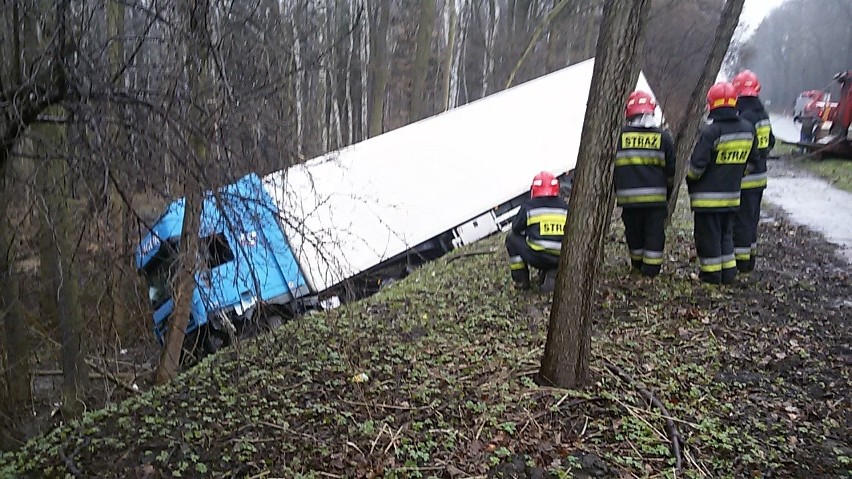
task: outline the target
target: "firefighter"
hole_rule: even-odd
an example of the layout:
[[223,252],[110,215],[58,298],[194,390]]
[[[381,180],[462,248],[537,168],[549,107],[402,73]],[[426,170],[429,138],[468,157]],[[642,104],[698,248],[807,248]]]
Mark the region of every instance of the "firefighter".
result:
[[733,221],[740,204],[741,183],[744,175],[755,170],[757,150],[757,136],[751,123],[739,117],[736,109],[737,97],[735,87],[729,82],[719,82],[709,89],[706,98],[709,111],[707,124],[703,127],[690,159],[687,177],[691,208],[694,213],[694,235],[700,268],[699,278],[704,282],[729,284],[734,280],[737,272],[733,241]]
[[568,204],[559,196],[560,188],[558,179],[549,172],[543,171],[534,177],[530,189],[530,197],[523,203],[513,221],[511,230],[506,239],[506,246],[509,257],[511,275],[516,287],[523,290],[530,289],[529,266],[536,268],[542,271],[541,291],[545,293],[552,292],[554,288],[565,223],[567,218]]
[[646,92],[637,90],[629,95],[625,111],[627,123],[621,128],[615,161],[614,184],[618,207],[622,207],[622,215],[632,268],[647,277],[654,277],[659,274],[663,260],[663,253],[665,242],[665,221],[667,214],[667,200],[671,195],[675,170],[675,156],[672,138],[668,132],[658,127],[654,115],[656,104],[651,95]]
[[757,150],[755,166],[742,178],[740,207],[735,217],[733,232],[735,256],[738,270],[743,273],[754,271],[757,251],[757,233],[763,192],[767,184],[767,158],[775,143],[775,139],[768,114],[758,96],[761,89],[757,76],[749,70],[745,70],[735,76],[732,83],[738,96],[736,107],[740,117],[753,125],[757,136]]

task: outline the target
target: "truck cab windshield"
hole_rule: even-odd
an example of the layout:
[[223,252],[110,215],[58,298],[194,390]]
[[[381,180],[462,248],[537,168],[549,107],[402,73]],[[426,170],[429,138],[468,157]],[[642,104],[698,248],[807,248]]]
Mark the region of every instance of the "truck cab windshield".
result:
[[177,257],[177,239],[163,242],[155,255],[144,268],[144,276],[147,282],[149,299],[154,309],[158,308],[170,298],[169,285],[172,273],[175,269]]

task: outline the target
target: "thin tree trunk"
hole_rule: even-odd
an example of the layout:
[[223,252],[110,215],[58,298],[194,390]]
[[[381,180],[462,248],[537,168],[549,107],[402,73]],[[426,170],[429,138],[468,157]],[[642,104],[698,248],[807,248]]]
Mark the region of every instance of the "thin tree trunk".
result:
[[[347,52],[346,72],[345,81],[345,105],[347,117],[347,144],[351,144],[355,142],[354,137],[354,122],[353,111],[352,88],[352,60],[355,53],[355,35],[353,31],[349,36],[349,48]],[[351,25],[355,21],[356,13],[355,2],[349,2],[349,22]]]
[[499,4],[494,0],[488,0],[488,14],[485,28],[486,32],[484,55],[483,61],[482,84],[481,98],[485,97],[488,93],[490,81],[493,77],[494,67],[494,48],[496,32],[497,27],[500,21],[500,15]]
[[[72,228],[68,202],[69,196],[68,171],[65,157],[56,153],[65,151],[66,137],[65,126],[54,124],[37,124],[33,128],[36,137],[45,142],[37,149],[43,159],[39,172],[45,207],[43,245],[45,249],[42,259],[43,278],[47,289],[45,299],[58,316],[61,364],[63,372],[63,402],[61,408],[64,418],[78,417],[83,411],[81,396],[88,382],[88,368],[85,362],[85,350],[84,335],[77,281],[70,262],[73,252],[71,238],[77,228]],[[66,114],[62,108],[52,107],[46,111],[51,116],[62,117]]]
[[[698,81],[689,100],[684,118],[675,134],[676,162],[675,185],[680,185],[683,181],[686,174],[686,167],[698,136],[698,129],[706,102],[706,93],[713,84],[722,65],[726,53],[729,47],[743,8],[744,0],[727,0],[722,11],[712,47]],[[679,188],[675,187],[668,203],[668,223],[676,207],[679,194]]]
[[424,108],[426,93],[426,82],[428,74],[429,61],[431,57],[431,42],[434,29],[435,5],[435,0],[420,0],[420,8],[416,41],[416,50],[413,68],[413,83],[409,113],[409,123],[420,120],[425,114]]
[[630,90],[635,87],[639,70],[637,48],[644,29],[650,0],[607,0],[604,7],[604,16],[599,38],[594,69],[582,133],[573,189],[570,201],[571,206],[567,221],[544,354],[540,374],[543,379],[559,387],[574,388],[582,387],[588,379],[591,342],[592,309],[596,298],[595,289],[605,235],[613,207],[612,174],[617,139],[623,116],[624,103]]
[[361,78],[361,96],[360,111],[361,115],[360,130],[362,140],[368,139],[369,134],[369,110],[368,106],[369,100],[369,77],[370,65],[372,64],[370,42],[372,37],[370,32],[372,9],[367,5],[364,17],[364,24],[362,29],[360,38],[361,42],[361,53],[360,70]]
[[525,49],[511,73],[507,82],[506,88],[511,87],[518,72],[526,59],[537,43],[542,33],[560,13],[569,2],[569,0],[560,0],[539,24],[534,31]]
[[453,62],[450,73],[449,96],[448,109],[456,108],[459,102],[459,96],[460,86],[466,84],[461,76],[461,70],[464,66],[464,56],[466,52],[466,45],[468,22],[470,14],[471,3],[467,0],[459,0],[455,7],[458,14],[458,29],[457,38],[455,42],[456,46],[454,49]]
[[389,14],[390,8],[389,2],[386,0],[379,3],[379,12],[380,20],[373,30],[374,34],[373,62],[373,78],[371,95],[372,103],[370,110],[370,116],[369,137],[375,137],[383,132],[384,105],[385,101],[385,92],[390,68],[390,64],[386,59],[388,47],[387,43]]
[[296,12],[290,11],[293,37],[293,53],[295,70],[294,74],[295,78],[296,127],[296,136],[297,156],[300,160],[304,158],[303,152],[304,136],[303,132],[304,126],[303,85],[302,87],[304,72],[302,62],[301,44],[295,13]]
[[209,153],[208,141],[215,121],[203,113],[202,106],[208,104],[209,98],[205,98],[204,91],[209,76],[206,22],[210,4],[205,3],[194,7],[186,0],[184,13],[189,24],[189,37],[184,48],[191,103],[189,117],[191,124],[199,129],[189,133],[191,153],[195,161],[184,173],[184,190],[185,206],[178,252],[179,264],[173,281],[172,296],[174,305],[165,339],[165,343],[156,372],[156,382],[161,385],[177,377],[185,334],[191,312],[193,295],[195,288],[195,273],[198,269],[196,262],[199,240],[200,215],[202,208],[202,189],[198,180]]
[[[112,304],[112,324],[119,339],[125,337],[129,330],[129,316],[127,292],[131,289],[122,260],[127,247],[124,241],[126,228],[125,220],[126,216],[121,197],[115,185],[111,182],[109,188],[108,202],[109,210],[109,228],[114,239],[113,253],[116,257],[109,275],[109,292]],[[112,71],[117,73],[124,63],[124,22],[125,8],[123,4],[115,0],[109,0],[107,6],[107,33],[110,43],[109,55]],[[109,144],[116,145],[113,151],[123,154],[128,151],[126,137],[121,127],[123,116],[120,106],[110,105],[114,119],[114,126],[110,129]],[[123,156],[113,155],[108,163],[110,168],[117,162],[122,163]],[[124,86],[123,74],[118,81]]]
[[450,86],[454,63],[456,36],[457,17],[456,0],[446,0],[445,22],[445,26],[447,34],[447,41],[443,67],[442,88],[440,111],[445,111],[449,109],[450,101]]
[[[12,238],[12,224],[7,220],[9,200],[12,196],[6,183],[4,174],[0,179],[0,312],[4,326],[6,351],[8,360],[6,366],[6,378],[10,402],[2,409],[12,420],[13,428],[17,430],[20,419],[24,418],[27,407],[32,401],[32,393],[30,387],[30,364],[31,352],[24,312],[19,296],[19,280],[14,268],[15,257]],[[17,437],[18,441],[25,438]]]
[[[330,130],[332,126],[333,118],[331,118],[328,99],[329,95],[328,80],[328,73],[330,69],[329,62],[329,54],[325,54],[320,59],[317,75],[319,112],[317,120],[320,129],[321,149],[323,153],[329,151],[329,144]],[[321,15],[320,25],[317,31],[317,40],[320,47],[325,50],[331,46],[326,44],[326,33],[330,13],[326,7]]]

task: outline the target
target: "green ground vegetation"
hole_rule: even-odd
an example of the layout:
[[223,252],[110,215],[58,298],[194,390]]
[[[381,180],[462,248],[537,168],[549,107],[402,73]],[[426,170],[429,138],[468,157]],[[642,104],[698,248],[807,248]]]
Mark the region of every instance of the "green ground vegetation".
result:
[[[835,301],[850,298],[848,270],[834,264],[830,247],[783,221],[762,225],[761,273],[728,287],[709,287],[696,282],[689,213],[682,207],[669,231],[665,272],[653,282],[629,274],[619,221],[615,220],[607,245],[594,328],[591,386],[579,392],[538,385],[535,379],[548,323],[550,297],[536,292],[518,293],[511,288],[502,234],[448,254],[371,298],[327,312],[315,313],[202,361],[173,382],[65,425],[0,458],[0,477],[383,477],[502,477],[545,477],[829,477],[840,477],[852,470],[849,395],[850,326]],[[668,411],[682,438],[683,470],[676,474],[671,432],[660,410],[642,397],[639,386],[654,394]],[[613,369],[626,371],[636,383],[625,381]],[[453,258],[475,250],[482,254]]]

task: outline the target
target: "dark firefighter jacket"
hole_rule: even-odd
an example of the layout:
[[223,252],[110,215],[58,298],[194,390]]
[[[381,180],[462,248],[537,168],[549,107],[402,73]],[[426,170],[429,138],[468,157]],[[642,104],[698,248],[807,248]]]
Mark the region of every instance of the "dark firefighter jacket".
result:
[[756,189],[765,188],[767,184],[767,171],[766,160],[775,144],[775,138],[773,134],[769,117],[762,103],[758,97],[740,97],[737,101],[737,109],[741,118],[751,123],[756,128],[758,152],[754,169],[742,178],[741,189]]
[[739,208],[740,202],[741,183],[744,173],[754,171],[757,158],[757,139],[754,128],[749,122],[738,117],[735,107],[723,107],[709,112],[709,123],[702,128],[699,138],[691,156],[687,176],[691,207],[694,211],[713,212],[735,211]]
[[513,221],[512,232],[525,236],[527,244],[532,250],[559,256],[568,210],[567,202],[558,197],[538,197],[528,199],[523,203]]
[[668,132],[660,128],[631,126],[623,126],[620,134],[616,152],[614,176],[615,191],[618,205],[625,208],[665,206],[667,199],[671,192],[672,182],[675,172],[675,156],[672,138]]

